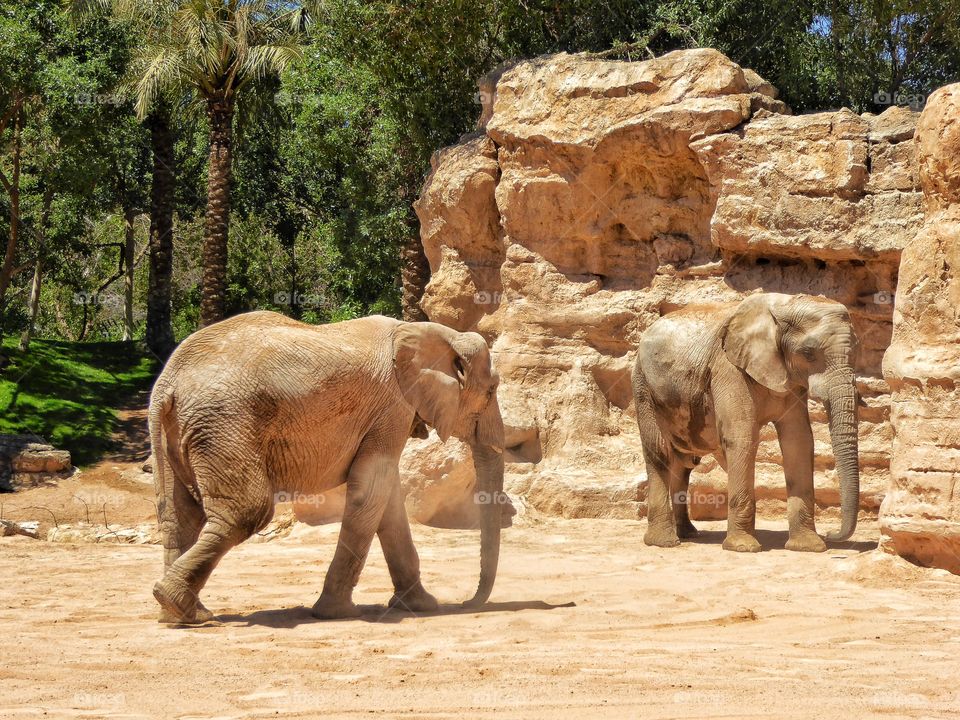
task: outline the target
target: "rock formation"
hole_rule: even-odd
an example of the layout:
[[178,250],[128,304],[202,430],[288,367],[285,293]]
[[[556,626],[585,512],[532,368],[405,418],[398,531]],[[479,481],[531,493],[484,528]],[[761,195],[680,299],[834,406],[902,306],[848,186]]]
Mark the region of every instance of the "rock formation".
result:
[[58,450],[41,439],[31,435],[0,435],[0,491],[11,491],[50,483],[69,474],[73,471],[70,452],[62,450]]
[[891,469],[891,488],[881,507],[881,547],[923,564],[960,572],[960,368],[960,142],[960,83],[941,88],[930,97],[917,125],[916,140],[920,180],[926,208],[925,222],[904,250],[895,307],[893,339],[884,361],[884,375],[893,390],[891,415],[894,432]]
[[[846,303],[863,345],[857,365],[859,387],[867,405],[861,415],[862,506],[875,513],[889,478],[889,392],[881,373],[881,359],[890,339],[900,251],[924,220],[912,140],[917,114],[894,107],[879,116],[837,112],[792,117],[770,84],[712,49],[679,51],[646,62],[617,62],[563,54],[523,62],[483,80],[481,129],[437,153],[416,208],[431,276],[422,305],[431,320],[483,334],[490,341],[502,380],[499,397],[507,428],[507,489],[540,511],[571,517],[637,517],[644,514],[645,476],[629,381],[634,350],[643,330],[666,311],[693,305],[710,310],[756,291],[810,292]],[[435,472],[421,463],[446,466],[450,496],[441,515],[457,515],[471,500],[469,462],[455,446],[443,451],[434,437],[409,441],[406,480]],[[765,430],[758,463],[758,498],[761,512],[783,513],[785,488],[774,431]],[[724,475],[708,457],[692,478],[693,517],[724,517]],[[824,409],[812,402],[816,438],[817,500],[823,509],[839,503]],[[421,520],[431,521],[416,481],[408,503],[421,508]]]

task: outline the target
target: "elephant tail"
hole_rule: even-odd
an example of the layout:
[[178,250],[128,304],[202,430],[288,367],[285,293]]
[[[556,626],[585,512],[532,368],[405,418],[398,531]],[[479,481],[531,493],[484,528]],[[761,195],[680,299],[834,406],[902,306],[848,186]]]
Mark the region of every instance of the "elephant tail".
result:
[[175,397],[172,390],[158,393],[159,388],[155,388],[151,401],[148,416],[153,462],[153,476],[157,505],[158,523],[165,548],[175,548],[178,525],[175,485],[180,482],[199,504],[201,501],[196,490],[195,483],[191,482],[191,474],[183,460],[180,448],[180,434],[175,412]]
[[148,419],[152,452],[153,478],[157,504],[158,523],[165,540],[168,532],[176,532],[175,527],[167,527],[176,520],[173,516],[173,487],[174,477],[168,457],[169,447],[166,441],[165,432],[173,402],[172,392],[157,397],[159,388],[155,388],[149,408]]

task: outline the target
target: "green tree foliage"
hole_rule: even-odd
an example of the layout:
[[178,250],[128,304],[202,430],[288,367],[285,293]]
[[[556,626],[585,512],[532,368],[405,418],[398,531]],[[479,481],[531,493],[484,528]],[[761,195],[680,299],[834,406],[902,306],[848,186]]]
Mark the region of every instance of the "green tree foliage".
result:
[[[422,0],[329,0],[313,4],[308,46],[300,54],[303,27],[300,4],[257,0],[76,0],[101,14],[72,25],[54,0],[0,0],[0,146],[0,172],[11,179],[16,155],[11,109],[21,102],[19,138],[19,237],[9,264],[5,328],[21,330],[28,322],[29,298],[37,256],[45,267],[37,323],[40,335],[92,339],[119,339],[125,331],[120,253],[133,229],[134,261],[143,256],[150,211],[151,150],[149,129],[137,122],[121,78],[132,73],[138,84],[141,115],[160,90],[167,87],[176,166],[172,299],[175,332],[179,339],[198,327],[205,264],[210,267],[210,187],[229,188],[229,202],[217,194],[219,228],[231,227],[231,244],[223,260],[223,313],[268,307],[316,323],[376,312],[398,315],[411,309],[399,278],[423,282],[418,224],[411,208],[429,168],[430,153],[472,130],[480,113],[476,79],[515,59],[553,52],[588,52],[637,61],[683,47],[713,46],[773,82],[795,112],[848,108],[879,113],[891,102],[919,107],[932,89],[960,78],[960,0]],[[244,100],[229,106],[232,160],[210,177],[210,159],[225,126],[209,110],[223,108],[228,95]],[[132,277],[134,337],[142,336],[148,289],[146,262],[139,262]],[[5,244],[10,237],[11,195],[0,193],[0,230]],[[102,7],[122,10],[128,22],[106,21]],[[274,28],[277,36],[253,38],[258,27]]]
[[27,287],[40,289],[40,280],[70,285],[74,293],[84,293],[97,278],[79,271],[80,265],[65,260],[89,256],[90,245],[85,241],[90,227],[118,203],[136,205],[145,185],[137,128],[115,90],[127,62],[127,38],[120,27],[100,22],[71,25],[61,7],[55,2],[20,3],[7,1],[0,5],[0,51],[4,68],[2,97],[9,114],[1,137],[4,151],[0,163],[6,195],[7,238],[17,235],[12,252],[11,281],[32,276],[32,283],[15,282],[4,319],[7,326],[28,323],[25,293]]
[[750,67],[772,82],[795,111],[813,111],[847,106],[857,111],[880,111],[901,99],[919,109],[932,89],[957,79],[960,68],[960,3],[956,0],[765,0],[673,0],[658,7],[649,31],[637,37],[659,49],[676,46],[708,46],[720,49],[744,67]]

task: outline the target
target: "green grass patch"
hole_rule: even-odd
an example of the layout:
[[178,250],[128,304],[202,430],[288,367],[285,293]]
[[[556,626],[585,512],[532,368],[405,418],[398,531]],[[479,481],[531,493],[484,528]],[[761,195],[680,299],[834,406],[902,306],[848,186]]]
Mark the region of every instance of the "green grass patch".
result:
[[0,372],[0,433],[18,433],[39,435],[58,448],[70,450],[74,465],[83,466],[94,462],[111,449],[111,435],[116,426],[118,409],[128,405],[139,392],[150,388],[160,368],[158,362],[134,344],[121,342],[79,343],[35,339],[26,353],[17,349],[17,338],[3,339],[1,352],[10,359],[10,364]]

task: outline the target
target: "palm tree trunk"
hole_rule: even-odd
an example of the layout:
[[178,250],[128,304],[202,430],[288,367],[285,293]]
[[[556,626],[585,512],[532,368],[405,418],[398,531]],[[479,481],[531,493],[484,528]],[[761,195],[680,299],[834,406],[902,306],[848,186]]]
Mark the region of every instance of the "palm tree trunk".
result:
[[430,270],[419,235],[419,225],[413,217],[408,222],[409,231],[401,253],[401,274],[402,292],[401,307],[403,320],[412,322],[417,321],[425,321],[429,319],[420,304],[424,293],[425,287],[430,278]]
[[210,126],[210,145],[208,165],[208,180],[203,257],[203,269],[200,326],[205,327],[225,318],[226,305],[225,301],[229,218],[230,211],[231,157],[233,105],[232,101],[216,98],[208,101],[207,109]]
[[173,237],[173,220],[175,177],[174,139],[170,124],[170,116],[167,108],[159,107],[149,117],[153,158],[153,170],[151,194],[149,249],[149,277],[146,326],[146,345],[160,360],[166,360],[175,345],[171,319],[171,296]]
[[125,231],[124,250],[125,275],[124,282],[124,341],[132,341],[134,334],[133,303],[134,285],[134,264],[135,236],[134,232],[135,210],[127,208],[124,214],[124,227]]
[[277,233],[284,245],[288,250],[290,261],[289,266],[290,270],[289,279],[289,296],[290,300],[289,311],[292,318],[300,320],[302,316],[302,307],[297,300],[299,291],[298,274],[297,231],[290,223],[282,222],[277,225]]

